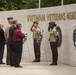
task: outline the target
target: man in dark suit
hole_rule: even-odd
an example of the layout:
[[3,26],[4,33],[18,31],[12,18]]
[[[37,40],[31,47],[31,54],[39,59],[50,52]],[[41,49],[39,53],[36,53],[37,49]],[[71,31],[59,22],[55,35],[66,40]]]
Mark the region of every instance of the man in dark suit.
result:
[[4,48],[5,44],[5,40],[4,33],[3,26],[4,25],[0,24],[0,64],[4,64],[3,61]]
[[6,41],[7,46],[6,44],[7,48],[7,51],[6,62],[7,65],[10,65],[10,49],[8,41],[9,35],[9,30],[11,26],[13,21],[13,17],[8,17],[7,20],[8,20],[8,24],[5,29],[5,34],[4,32]]
[[9,41],[10,53],[10,66],[14,66],[15,63],[14,62],[15,53],[14,52],[14,43],[13,36],[15,29],[16,31],[16,26],[18,22],[17,21],[16,19],[14,22],[13,20],[13,25],[10,27],[9,32],[9,37],[8,41]]

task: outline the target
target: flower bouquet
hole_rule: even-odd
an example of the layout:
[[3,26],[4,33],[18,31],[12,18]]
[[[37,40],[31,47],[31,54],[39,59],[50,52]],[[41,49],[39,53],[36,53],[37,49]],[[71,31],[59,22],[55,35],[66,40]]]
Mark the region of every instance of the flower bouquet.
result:
[[27,32],[23,31],[22,32],[25,36],[25,38],[23,38],[23,44],[26,40],[27,42]]
[[37,42],[38,44],[41,43],[43,36],[43,30],[41,30],[37,32],[38,36]]

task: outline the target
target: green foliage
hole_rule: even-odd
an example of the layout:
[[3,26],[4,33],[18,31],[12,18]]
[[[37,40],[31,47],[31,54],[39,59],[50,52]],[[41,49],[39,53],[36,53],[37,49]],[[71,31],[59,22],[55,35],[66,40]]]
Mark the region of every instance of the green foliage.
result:
[[[0,0],[0,11],[4,11],[7,10],[5,11],[10,10],[16,10],[27,9],[38,8],[39,2],[39,0]],[[41,0],[41,8],[46,7],[56,6],[60,6],[61,4],[61,0]],[[76,3],[76,0],[64,0],[64,5],[71,4],[72,4]]]
[[46,7],[57,6],[61,5],[61,0],[41,0],[41,7]]
[[0,10],[1,11],[5,11],[5,8],[1,7]]
[[76,0],[64,0],[64,5],[71,4],[72,4],[76,3]]

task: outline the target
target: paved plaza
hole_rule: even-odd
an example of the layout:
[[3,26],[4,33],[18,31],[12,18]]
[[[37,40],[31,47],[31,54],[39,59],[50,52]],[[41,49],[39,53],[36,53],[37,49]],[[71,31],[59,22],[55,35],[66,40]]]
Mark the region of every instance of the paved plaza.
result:
[[0,75],[76,75],[76,67],[64,65],[63,64],[59,64],[56,66],[50,66],[49,63],[43,62],[37,63],[27,62],[23,62],[20,64],[24,67],[22,68],[16,68],[5,65],[0,65]]

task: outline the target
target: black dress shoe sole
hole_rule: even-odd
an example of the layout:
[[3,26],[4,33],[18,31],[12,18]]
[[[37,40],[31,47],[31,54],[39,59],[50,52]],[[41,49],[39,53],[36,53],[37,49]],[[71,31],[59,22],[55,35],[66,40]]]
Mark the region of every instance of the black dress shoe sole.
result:
[[13,67],[14,66],[16,65],[9,65]]
[[22,66],[15,66],[15,68],[22,68]]
[[41,62],[39,61],[31,61],[34,62]]
[[56,65],[58,64],[49,64],[52,66]]
[[0,63],[1,64],[6,64],[4,63]]
[[7,64],[5,65],[9,65],[11,64]]
[[31,62],[35,62],[37,61],[33,61]]
[[18,65],[19,66],[14,66],[17,68],[22,68],[22,66]]
[[37,61],[35,62],[39,62],[41,61]]

